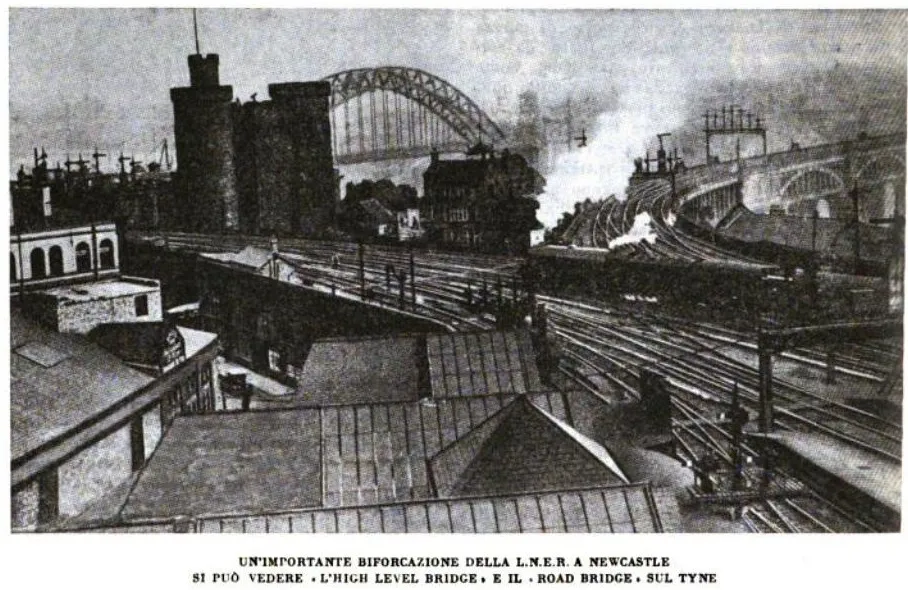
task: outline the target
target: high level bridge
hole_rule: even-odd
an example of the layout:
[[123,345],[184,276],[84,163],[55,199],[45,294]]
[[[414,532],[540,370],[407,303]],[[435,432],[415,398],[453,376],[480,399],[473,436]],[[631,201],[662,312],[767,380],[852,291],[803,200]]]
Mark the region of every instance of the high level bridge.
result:
[[505,135],[499,127],[472,99],[445,80],[422,70],[403,67],[381,67],[348,70],[323,78],[331,84],[331,125],[335,163],[346,164],[427,156],[434,147],[441,152],[462,152],[469,146],[480,141],[499,145],[506,141]]
[[707,208],[714,224],[739,202],[758,212],[766,212],[775,205],[788,214],[799,215],[812,211],[822,203],[828,217],[852,218],[854,214],[853,194],[859,196],[859,214],[862,221],[892,216],[896,209],[903,214],[901,206],[905,199],[905,134],[891,134],[795,149],[748,158],[690,168],[676,177],[678,198],[675,207]]

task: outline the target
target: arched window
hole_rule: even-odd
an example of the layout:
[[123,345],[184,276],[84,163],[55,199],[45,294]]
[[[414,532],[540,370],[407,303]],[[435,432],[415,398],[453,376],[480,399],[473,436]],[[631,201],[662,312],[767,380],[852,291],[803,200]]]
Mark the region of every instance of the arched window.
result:
[[115,264],[114,259],[114,251],[113,242],[109,239],[103,239],[99,245],[99,264],[101,269],[109,269],[114,268]]
[[64,273],[63,254],[61,246],[56,245],[49,248],[49,262],[50,276],[62,276]]
[[17,267],[17,263],[15,255],[10,251],[10,282],[13,283],[17,281],[18,279]]
[[77,272],[89,272],[92,266],[90,249],[88,244],[84,242],[81,242],[76,245],[75,251]]
[[31,277],[33,279],[41,279],[46,277],[46,272],[45,257],[43,249],[39,247],[32,249],[30,255]]

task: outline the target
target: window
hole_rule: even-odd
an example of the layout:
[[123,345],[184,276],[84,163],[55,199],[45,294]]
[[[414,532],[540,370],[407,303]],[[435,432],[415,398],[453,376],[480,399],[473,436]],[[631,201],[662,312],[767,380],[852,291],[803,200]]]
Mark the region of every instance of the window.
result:
[[42,188],[42,196],[43,212],[45,217],[49,217],[52,215],[51,196],[51,190],[49,186],[47,186]]
[[83,242],[79,242],[76,246],[75,250],[76,260],[76,270],[80,273],[89,272],[92,266],[90,249],[87,243]]
[[109,239],[105,239],[100,242],[99,248],[100,268],[103,269],[111,269],[115,267],[114,249],[113,242]]
[[62,248],[56,245],[49,248],[49,258],[50,276],[61,276],[64,274],[63,255]]
[[18,281],[17,270],[17,263],[15,255],[11,251],[10,256],[10,282],[12,283]]
[[281,356],[280,352],[269,348],[268,351],[268,361],[270,370],[276,372],[283,372],[283,368]]
[[30,254],[31,278],[36,279],[41,279],[46,277],[46,269],[44,252],[42,248],[38,247],[33,249]]
[[137,317],[147,316],[149,312],[148,307],[148,296],[143,294],[136,297],[135,300],[135,313]]

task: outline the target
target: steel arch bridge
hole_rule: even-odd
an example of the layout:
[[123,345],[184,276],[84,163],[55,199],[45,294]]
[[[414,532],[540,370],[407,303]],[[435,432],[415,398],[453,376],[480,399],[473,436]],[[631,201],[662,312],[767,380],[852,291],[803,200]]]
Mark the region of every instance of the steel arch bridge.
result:
[[480,141],[493,144],[506,138],[498,125],[470,98],[445,80],[422,70],[404,67],[380,67],[346,70],[324,78],[331,86],[330,102],[333,149],[336,163],[343,164],[425,156],[435,147],[441,152],[463,151],[467,147]]

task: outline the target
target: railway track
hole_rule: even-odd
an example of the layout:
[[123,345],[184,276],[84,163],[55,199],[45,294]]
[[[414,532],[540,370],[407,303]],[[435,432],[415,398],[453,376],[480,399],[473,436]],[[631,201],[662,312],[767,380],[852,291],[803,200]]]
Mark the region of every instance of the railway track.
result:
[[[737,382],[742,406],[755,414],[758,401],[758,374],[746,357],[755,358],[754,336],[716,326],[648,312],[631,311],[538,294],[537,301],[547,304],[550,330],[561,352],[560,374],[578,387],[602,397],[604,384],[616,400],[638,397],[640,368],[651,368],[667,378],[676,419],[674,426],[680,460],[691,460],[711,451],[728,465],[731,433],[716,417],[729,406],[731,387]],[[479,292],[467,293],[485,282],[487,303],[500,297],[512,301],[519,260],[504,256],[450,253],[416,250],[413,254],[416,270],[417,306],[412,306],[409,282],[406,287],[404,308],[440,320],[456,331],[494,329],[496,322],[494,314],[475,310]],[[824,396],[776,377],[773,385],[778,398],[777,424],[779,428],[824,433],[872,451],[894,461],[901,461],[901,425],[867,410],[828,400]],[[299,240],[281,240],[281,257],[293,264],[300,280],[329,285],[357,297],[361,290],[356,244]],[[754,503],[745,519],[756,532],[804,532],[865,530],[845,513],[819,496],[766,505]],[[836,355],[837,371],[850,377],[883,386],[891,377],[892,367],[901,357],[900,344],[883,341],[841,346]],[[409,271],[410,252],[400,248],[369,246],[363,260],[365,281],[375,303],[397,307],[401,301],[395,281],[388,287],[384,274],[388,265]],[[235,251],[247,244],[270,248],[267,238],[193,236],[185,234],[167,236],[169,246],[201,251]],[[617,199],[601,203],[595,221],[602,240],[611,239],[610,233],[628,228],[645,201],[629,211]],[[817,370],[825,364],[825,352],[803,347],[781,355],[785,361]],[[700,244],[682,242],[667,246],[670,236],[644,256],[675,254],[683,250],[686,256],[705,255]],[[655,189],[648,197],[665,207]],[[745,453],[755,456],[757,450],[745,447]]]

